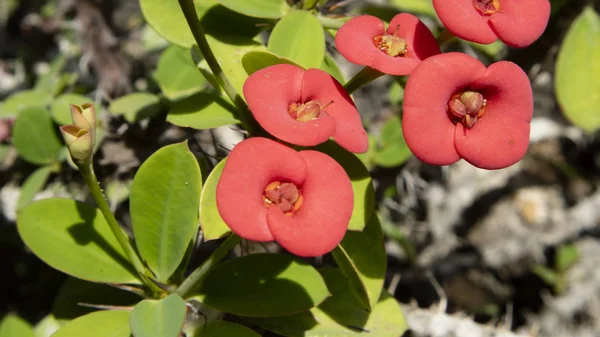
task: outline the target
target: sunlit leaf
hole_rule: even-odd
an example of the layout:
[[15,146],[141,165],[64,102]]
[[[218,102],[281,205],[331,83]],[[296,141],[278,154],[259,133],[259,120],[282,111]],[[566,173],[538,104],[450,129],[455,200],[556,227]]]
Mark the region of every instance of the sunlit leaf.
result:
[[107,310],[94,312],[80,317],[69,322],[59,329],[52,337],[131,337],[131,333],[129,325],[129,320],[130,312],[119,310]]
[[172,294],[165,298],[158,300],[146,300],[142,301],[135,306],[130,316],[130,323],[132,334],[136,337],[153,337],[157,336],[164,337],[178,337],[182,329],[186,315],[186,304],[184,300],[176,294]]
[[204,240],[207,241],[218,239],[223,237],[230,233],[230,229],[221,217],[216,204],[216,188],[226,162],[226,159],[224,159],[214,167],[207,179],[201,194],[200,205],[200,224],[202,228]]
[[322,65],[325,55],[325,39],[323,29],[318,19],[309,12],[297,10],[289,13],[276,24],[269,39],[268,46],[268,50],[280,56],[288,58],[305,68],[317,68]]
[[13,143],[22,158],[32,163],[40,165],[49,164],[56,161],[62,143],[58,136],[54,125],[48,112],[45,108],[37,107],[32,107],[21,111],[14,124],[13,129]]
[[184,127],[189,127],[200,130],[205,129],[209,129],[227,125],[236,124],[240,122],[236,116],[237,112],[233,106],[229,102],[219,95],[212,93],[198,93],[177,102],[173,104],[167,116],[167,121],[173,124]]

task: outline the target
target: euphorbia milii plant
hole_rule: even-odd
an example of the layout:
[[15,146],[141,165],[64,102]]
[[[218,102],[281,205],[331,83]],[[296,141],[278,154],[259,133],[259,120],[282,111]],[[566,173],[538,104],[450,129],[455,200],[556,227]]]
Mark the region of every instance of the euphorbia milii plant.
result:
[[234,147],[229,155],[217,187],[216,201],[220,215],[233,232],[246,239],[262,242],[277,241],[282,247],[299,256],[318,256],[330,252],[342,239],[348,227],[353,207],[353,192],[349,177],[340,164],[326,154],[313,150],[297,151],[274,141],[260,137],[254,137],[243,141]]
[[523,157],[528,147],[530,128],[533,110],[533,99],[531,86],[527,76],[522,69],[513,63],[505,61],[495,63],[486,68],[481,62],[470,56],[460,53],[446,53],[427,59],[416,68],[409,78],[405,89],[402,122],[403,133],[407,144],[413,153],[424,162],[437,165],[449,165],[462,158],[478,167],[488,169],[498,169],[512,165]]
[[489,44],[499,39],[511,47],[525,47],[531,44],[541,36],[547,25],[550,15],[550,2],[546,0],[433,0],[434,7],[441,21],[450,32],[463,39],[484,44]]
[[250,110],[257,121],[267,132],[284,141],[292,144],[304,146],[313,146],[325,142],[331,137],[341,146],[354,153],[364,153],[368,147],[368,139],[357,110],[352,100],[338,81],[327,73],[319,69],[312,69],[304,70],[296,66],[285,64],[278,64],[260,70],[249,76],[242,88]]
[[435,38],[426,26],[416,17],[410,14],[402,13],[395,16],[386,29],[384,24],[379,18],[368,15],[361,15],[349,21],[340,28],[335,37],[336,47],[341,54],[352,63],[371,67],[383,73],[395,75],[409,75],[416,65],[426,58],[440,53],[440,48]]

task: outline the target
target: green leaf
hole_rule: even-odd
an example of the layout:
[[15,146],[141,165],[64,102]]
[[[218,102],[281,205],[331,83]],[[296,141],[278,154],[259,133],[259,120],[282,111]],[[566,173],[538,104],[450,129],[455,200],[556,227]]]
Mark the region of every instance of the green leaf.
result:
[[17,116],[22,110],[35,107],[44,108],[51,102],[52,96],[46,92],[31,90],[25,90],[14,94],[7,98],[0,106],[0,117]]
[[4,317],[0,323],[0,337],[35,337],[33,329],[30,324],[21,318],[13,314],[9,314]]
[[67,323],[55,333],[51,337],[130,337],[131,333],[129,325],[129,321],[130,311],[108,310],[94,312],[78,318]]
[[390,5],[399,10],[405,12],[409,12],[418,14],[422,14],[430,16],[435,17],[437,16],[431,0],[390,0]]
[[55,161],[59,153],[62,143],[58,136],[53,123],[48,112],[45,108],[37,107],[31,107],[21,111],[14,124],[13,129],[13,143],[21,157],[30,162],[35,164],[42,165],[49,164]]
[[326,53],[323,62],[319,68],[327,72],[335,78],[338,82],[342,83],[346,83],[343,73],[342,73],[334,59],[330,55]]
[[401,121],[399,117],[394,116],[384,123],[381,129],[378,143],[375,149],[374,160],[377,165],[389,168],[398,166],[402,164],[412,156],[412,153],[406,144],[403,135]]
[[223,237],[230,233],[230,229],[221,217],[216,204],[216,188],[226,162],[226,158],[225,158],[215,166],[209,175],[202,190],[200,201],[200,224],[202,228],[204,241],[208,241],[218,239]]
[[318,272],[310,265],[292,256],[279,254],[252,254],[222,263],[208,272],[200,288],[198,299],[202,303],[221,311],[241,316],[260,317],[266,317],[286,315],[303,311],[311,308],[322,302],[329,294],[327,287]]
[[593,132],[600,127],[600,114],[598,114],[598,106],[600,106],[600,76],[594,75],[600,73],[600,17],[591,7],[587,7],[571,25],[564,39],[559,52],[556,64],[555,88],[558,101],[566,117],[574,124],[589,132]]
[[236,124],[241,121],[236,117],[237,111],[229,102],[219,95],[211,93],[198,93],[177,102],[173,104],[167,116],[167,121],[175,125],[186,127],[190,127],[198,130],[215,128],[221,126]]
[[367,310],[371,310],[378,301],[381,293],[386,273],[387,259],[380,222],[377,215],[375,213],[362,232],[358,232],[348,231],[340,244],[332,253],[340,269],[347,279],[355,295]]
[[71,277],[63,285],[60,289],[52,305],[52,314],[58,322],[63,323],[67,322],[76,318],[98,310],[98,309],[80,305],[80,303],[99,305],[132,306],[140,301],[140,296],[105,284],[89,282]]
[[61,327],[60,323],[58,322],[52,314],[48,314],[34,326],[34,333],[36,337],[49,337]]
[[325,55],[325,39],[323,29],[318,19],[313,15],[306,11],[297,10],[289,13],[276,24],[268,41],[268,50],[280,56],[288,58],[305,68],[317,68],[322,65]]
[[137,92],[119,98],[110,103],[109,112],[114,115],[121,115],[130,123],[134,123],[146,118],[154,116],[160,112],[161,106],[159,97],[153,94],[142,92]]
[[63,74],[63,69],[67,63],[68,59],[65,54],[60,54],[54,58],[47,71],[37,79],[35,86],[35,90],[46,92],[51,96],[55,96],[63,90],[66,79],[67,80],[65,76],[70,76],[67,74]]
[[566,244],[557,249],[556,256],[556,260],[555,264],[557,272],[563,273],[571,266],[579,260],[580,256],[579,252],[576,246],[572,244]]
[[291,10],[285,0],[220,0],[219,2],[224,6],[234,11],[248,16],[260,18],[264,18],[277,19],[283,16]]
[[130,323],[132,334],[136,337],[153,337],[157,336],[164,337],[178,337],[180,333],[184,323],[186,315],[186,304],[184,300],[176,294],[172,294],[165,298],[160,300],[146,300],[142,301],[135,306],[130,316]]
[[255,72],[266,67],[278,64],[289,64],[294,65],[300,67],[300,66],[291,60],[277,55],[273,53],[265,51],[252,51],[245,54],[242,58],[242,63],[245,70],[248,75],[250,75]]
[[354,194],[354,206],[352,216],[349,223],[349,230],[360,231],[363,229],[373,213],[375,203],[374,190],[370,174],[368,170],[358,157],[354,154],[347,151],[333,141],[330,140],[317,146],[316,149],[329,155],[343,166],[351,181]]
[[85,96],[78,94],[71,93],[67,94],[64,94],[60,96],[52,103],[51,108],[51,113],[53,118],[57,124],[62,125],[72,124],[70,105],[73,104],[81,105],[85,103],[93,103],[93,100]]
[[140,283],[129,262],[99,210],[87,204],[69,199],[44,199],[33,203],[22,209],[17,218],[17,228],[22,239],[29,248],[41,259],[50,266],[63,272],[82,279],[98,282],[119,283]]
[[159,58],[156,71],[153,73],[153,77],[157,82],[160,87],[163,94],[170,100],[176,100],[198,92],[204,88],[207,82],[201,72],[197,69],[196,65],[192,59],[190,50],[174,45],[172,45],[163,52]]
[[198,208],[202,183],[199,165],[194,155],[190,152],[186,141],[161,148],[143,163],[134,178],[131,189],[130,206],[134,235],[138,249],[142,257],[156,276],[160,282],[166,282],[179,265],[189,244],[196,232],[198,217]]
[[36,195],[45,185],[50,174],[56,171],[56,168],[53,166],[43,166],[34,171],[25,181],[22,186],[17,205],[17,211],[21,210],[24,207],[32,201]]
[[532,270],[533,273],[539,277],[546,283],[549,285],[555,286],[558,284],[560,276],[553,270],[546,267],[542,265],[535,265]]
[[325,268],[320,271],[333,295],[316,308],[297,314],[279,317],[267,318],[252,318],[251,321],[269,330],[287,337],[363,337],[367,336],[380,337],[401,337],[408,327],[399,304],[387,291],[383,292],[379,301],[374,307],[371,313],[365,311],[357,300],[343,275],[336,268]]
[[140,6],[144,17],[150,26],[160,35],[170,42],[184,47],[189,48],[196,43],[178,1],[172,0],[167,1],[161,0],[140,0]]
[[228,321],[213,321],[201,329],[192,336],[195,337],[261,337],[258,333],[251,329],[243,325],[236,323]]

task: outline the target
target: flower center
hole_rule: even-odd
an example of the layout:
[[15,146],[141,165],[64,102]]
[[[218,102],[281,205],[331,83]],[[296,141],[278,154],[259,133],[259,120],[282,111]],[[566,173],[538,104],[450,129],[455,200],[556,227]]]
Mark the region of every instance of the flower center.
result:
[[303,203],[303,197],[301,192],[295,184],[286,182],[274,181],[267,185],[264,190],[263,199],[266,207],[276,206],[284,213],[289,216],[293,215],[298,209],[300,209]]
[[499,11],[500,7],[499,0],[473,0],[473,4],[476,9],[483,15],[491,15]]
[[405,40],[398,36],[400,25],[397,25],[395,32],[391,35],[386,33],[381,35],[376,36],[373,38],[373,42],[376,47],[383,52],[393,57],[401,57],[405,55],[407,51],[407,44]]
[[292,103],[288,108],[288,112],[290,116],[299,122],[307,122],[318,118],[326,113],[325,108],[333,103],[333,101],[325,105],[319,100],[312,100],[305,103]]
[[449,116],[454,123],[462,123],[466,128],[470,129],[486,112],[486,100],[481,93],[474,91],[467,90],[467,91],[453,95],[448,102],[448,112]]

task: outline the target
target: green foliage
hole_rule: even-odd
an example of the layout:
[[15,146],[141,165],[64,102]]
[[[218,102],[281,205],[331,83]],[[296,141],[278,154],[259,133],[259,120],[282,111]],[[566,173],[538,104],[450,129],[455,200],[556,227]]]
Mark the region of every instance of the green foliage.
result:
[[370,313],[363,308],[354,295],[350,286],[341,272],[334,268],[325,268],[320,270],[332,295],[316,308],[303,312],[286,316],[270,318],[253,318],[251,321],[269,330],[287,337],[363,337],[367,336],[380,337],[400,337],[408,328],[401,309],[398,303],[387,291],[383,292],[378,302]]
[[319,21],[315,16],[308,12],[299,10],[291,12],[281,19],[275,26],[269,39],[268,46],[268,50],[280,56],[288,58],[293,61],[306,68],[317,68],[322,65],[325,55],[325,39],[323,29]]
[[56,161],[62,144],[58,136],[53,123],[48,112],[45,108],[37,107],[30,107],[21,111],[14,123],[13,132],[13,143],[21,157],[30,162],[35,164],[42,165],[49,164]]
[[17,210],[21,209],[31,202],[37,193],[41,191],[45,184],[46,184],[47,180],[52,173],[56,173],[57,169],[55,166],[42,166],[35,170],[25,181],[21,187],[21,192],[17,204]]
[[52,101],[52,96],[46,92],[33,90],[25,90],[14,94],[7,98],[0,106],[0,117],[18,116],[22,110],[30,108],[44,108]]
[[200,223],[202,228],[204,240],[208,241],[221,238],[227,235],[230,231],[230,229],[221,217],[216,204],[216,188],[226,162],[226,159],[224,159],[214,167],[207,179],[201,194],[200,205]]
[[225,321],[215,321],[208,324],[197,332],[193,337],[254,337],[260,337],[260,335],[251,329],[239,324],[233,322]]
[[131,331],[129,325],[129,320],[130,312],[122,310],[107,310],[94,312],[78,318],[67,323],[55,333],[51,337],[80,337],[84,336],[89,337],[131,337]]
[[418,14],[428,15],[429,16],[436,17],[436,13],[431,0],[389,0],[390,5],[399,10],[403,12],[408,12]]
[[110,103],[109,112],[114,115],[121,115],[130,123],[134,123],[146,118],[152,117],[159,113],[161,108],[159,97],[153,94],[142,92],[137,92],[119,98]]
[[320,69],[321,69],[327,72],[334,77],[337,81],[341,83],[345,83],[346,81],[344,76],[338,66],[333,57],[326,53],[325,52],[325,57],[322,64],[321,63]]
[[167,117],[167,121],[175,125],[186,127],[190,127],[198,130],[215,128],[221,126],[236,124],[241,121],[236,117],[237,113],[234,106],[221,96],[213,93],[209,93],[201,92],[174,103],[171,108]]
[[198,92],[206,86],[207,82],[205,78],[199,70],[192,59],[190,50],[173,44],[162,53],[158,61],[157,68],[153,73],[153,77],[160,87],[163,94],[170,100],[177,100],[189,96]]
[[57,124],[61,125],[65,125],[72,124],[72,121],[70,107],[71,104],[81,105],[85,103],[93,103],[93,101],[87,97],[79,94],[69,93],[57,97],[52,103],[51,108],[51,113],[54,120]]
[[291,256],[279,254],[253,254],[234,259],[223,263],[212,269],[206,276],[198,292],[198,301],[224,312],[242,316],[259,317],[281,316],[303,311],[314,307],[323,301],[329,294],[327,287],[316,269],[304,262]]
[[399,117],[393,117],[386,121],[383,125],[376,143],[374,158],[374,162],[378,165],[384,167],[393,167],[401,165],[412,156],[412,153],[406,144],[403,135],[401,121]]
[[252,17],[276,19],[285,15],[290,9],[285,0],[220,0],[220,3],[224,6],[239,13]]
[[302,67],[290,59],[283,57],[281,57],[273,53],[265,51],[252,51],[245,54],[242,58],[242,64],[248,75],[250,75],[255,72],[259,70],[273,65],[280,64],[289,64]]
[[17,218],[17,228],[22,239],[35,255],[54,268],[78,278],[96,282],[127,283],[139,283],[138,279],[128,262],[124,253],[109,229],[108,225],[98,210],[91,206],[77,201],[66,199],[45,199],[33,203],[22,209]]
[[560,48],[556,65],[555,88],[558,101],[566,117],[577,126],[589,132],[593,132],[600,127],[600,115],[597,108],[600,104],[600,76],[591,75],[600,73],[600,18],[592,7],[587,7],[577,18],[570,27]]
[[379,299],[381,293],[386,272],[387,258],[383,241],[383,236],[379,219],[375,214],[368,223],[362,232],[358,232],[348,231],[339,246],[333,251],[333,255],[341,271],[347,279],[353,292],[357,297],[364,308],[369,311],[375,306]]
[[138,303],[131,312],[130,319],[131,332],[136,337],[152,337],[156,336],[165,337],[178,337],[182,329],[185,320],[187,308],[183,299],[176,294],[172,294],[165,298],[160,300],[145,300]]
[[159,281],[166,282],[181,262],[187,248],[196,233],[198,218],[198,209],[202,180],[199,166],[197,160],[189,150],[186,142],[165,146],[156,152],[142,164],[133,181],[131,189],[130,206],[133,229],[137,247],[141,256],[155,274]]
[[366,224],[370,219],[374,211],[375,203],[374,190],[371,177],[368,170],[358,157],[344,149],[335,142],[330,140],[316,147],[316,149],[327,154],[337,161],[343,167],[350,178],[354,194],[354,204],[352,216],[349,225],[349,230],[362,231]]
[[569,267],[570,267],[579,260],[580,256],[578,249],[572,244],[565,244],[558,249],[556,253],[556,260],[555,267],[557,271],[565,273]]
[[169,1],[159,0],[140,0],[140,6],[145,19],[154,30],[168,41],[177,45],[189,48],[195,43],[193,36],[178,2],[174,0]]
[[30,324],[21,318],[13,314],[9,314],[4,317],[0,323],[0,337],[35,337],[33,329]]

